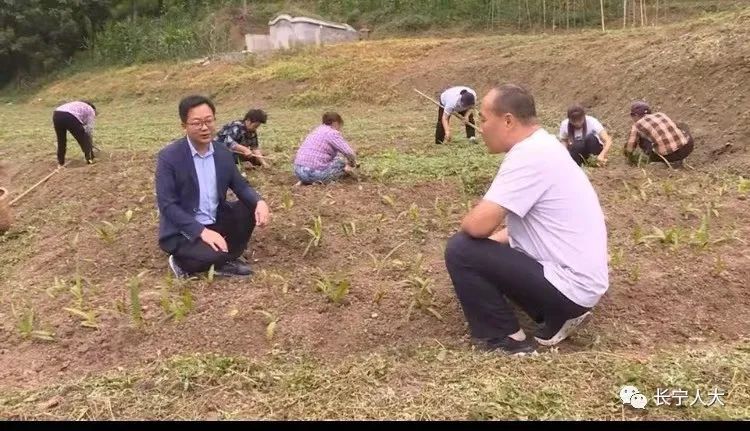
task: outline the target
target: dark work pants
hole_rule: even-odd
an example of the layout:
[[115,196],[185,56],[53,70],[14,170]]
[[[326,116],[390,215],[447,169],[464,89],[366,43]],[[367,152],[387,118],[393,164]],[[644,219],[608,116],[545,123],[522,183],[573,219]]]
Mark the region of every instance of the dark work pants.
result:
[[583,139],[573,139],[568,149],[571,156],[580,167],[591,155],[599,155],[603,149],[603,146],[595,134],[589,134]]
[[578,305],[567,298],[545,279],[542,265],[527,255],[508,246],[489,239],[475,239],[462,232],[458,232],[448,242],[445,253],[446,265],[465,316],[468,322],[472,337],[482,340],[499,340],[518,331],[520,327],[509,301],[514,302],[534,320],[539,323],[543,322],[551,328],[559,328],[568,319],[579,316],[590,309]]
[[[445,130],[442,123],[442,119],[444,114],[444,110],[443,107],[440,107],[438,113],[438,118],[436,127],[435,140],[436,144],[443,144],[445,137]],[[476,130],[470,125],[466,123],[465,128],[467,138],[475,137]],[[473,113],[469,117],[469,124],[475,125]],[[460,115],[465,115],[466,111],[456,112]]]
[[653,150],[654,143],[643,136],[639,136],[639,146],[643,152],[649,156],[650,162],[664,162],[664,158],[670,163],[682,161],[691,154],[694,149],[694,141],[689,129],[685,123],[676,123],[677,127],[685,134],[688,140],[687,144],[674,152],[662,157]]
[[254,208],[250,209],[240,201],[226,202],[226,203],[217,210],[217,223],[205,227],[219,233],[225,238],[228,248],[228,253],[214,251],[211,247],[199,238],[191,242],[182,236],[174,236],[162,242],[161,246],[166,252],[173,254],[178,265],[185,271],[189,273],[198,273],[207,271],[213,264],[215,269],[221,268],[224,264],[241,256],[245,251],[255,225]]
[[57,160],[60,165],[64,164],[67,146],[67,133],[69,130],[80,146],[84,154],[86,160],[93,160],[92,142],[89,134],[85,130],[80,121],[72,114],[65,112],[54,111],[53,116],[53,123],[57,138]]

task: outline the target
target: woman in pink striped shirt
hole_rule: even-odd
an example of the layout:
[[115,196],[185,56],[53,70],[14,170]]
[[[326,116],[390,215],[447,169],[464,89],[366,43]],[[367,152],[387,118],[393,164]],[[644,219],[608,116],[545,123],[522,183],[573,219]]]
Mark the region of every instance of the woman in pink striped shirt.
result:
[[95,106],[90,101],[73,101],[62,105],[56,108],[53,114],[53,123],[57,138],[57,159],[60,167],[64,167],[67,143],[67,132],[69,131],[77,141],[83,151],[86,162],[91,165],[94,162],[92,134],[96,112]]
[[298,150],[294,162],[294,171],[301,184],[327,183],[335,180],[352,171],[352,166],[356,166],[356,154],[343,137],[340,132],[343,125],[343,120],[339,114],[334,112],[326,112],[322,118],[322,124],[316,128],[307,136]]

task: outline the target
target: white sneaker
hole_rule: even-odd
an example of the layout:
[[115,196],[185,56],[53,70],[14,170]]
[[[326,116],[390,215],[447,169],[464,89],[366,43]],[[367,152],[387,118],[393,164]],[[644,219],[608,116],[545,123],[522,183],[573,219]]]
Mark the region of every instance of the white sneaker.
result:
[[561,342],[570,336],[578,329],[586,324],[591,319],[592,314],[589,310],[583,314],[577,317],[567,320],[557,331],[557,332],[548,339],[537,337],[534,338],[540,345],[549,346],[553,346]]
[[474,136],[470,137],[469,140],[468,138],[469,142],[474,143],[476,143],[477,140],[476,137],[472,137]]

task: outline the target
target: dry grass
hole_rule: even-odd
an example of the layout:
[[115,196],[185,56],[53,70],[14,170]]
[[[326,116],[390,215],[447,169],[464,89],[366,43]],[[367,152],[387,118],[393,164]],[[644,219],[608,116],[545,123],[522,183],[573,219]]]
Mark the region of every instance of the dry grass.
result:
[[[650,356],[590,351],[564,355],[548,353],[528,358],[505,358],[491,354],[449,350],[436,346],[385,355],[353,356],[333,362],[295,356],[278,351],[264,359],[257,360],[220,356],[181,356],[125,371],[118,371],[38,390],[6,393],[0,397],[0,417],[27,419],[125,419],[134,417],[156,419],[258,419],[508,419],[722,419],[750,417],[749,375],[750,358],[748,345],[738,345],[730,348],[664,352]],[[699,388],[704,396],[715,387],[725,392],[724,405],[684,407],[649,405],[645,411],[624,408],[618,398],[619,388],[626,384],[634,385],[651,397],[658,389],[684,389],[693,397]]]

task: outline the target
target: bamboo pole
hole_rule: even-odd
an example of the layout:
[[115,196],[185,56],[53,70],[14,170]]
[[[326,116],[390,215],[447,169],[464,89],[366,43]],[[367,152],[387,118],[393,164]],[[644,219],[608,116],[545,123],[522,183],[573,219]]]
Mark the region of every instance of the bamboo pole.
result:
[[627,0],[623,0],[623,29],[625,29],[627,24]]
[[54,175],[59,172],[61,168],[59,167],[53,171],[31,187],[15,198],[8,204],[11,206],[21,199],[40,185],[45,182]]
[[602,31],[604,32],[606,31],[605,26],[604,4],[604,0],[600,0],[601,20]]

